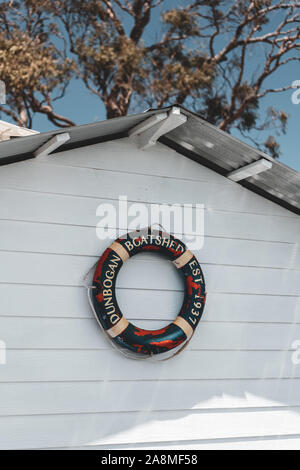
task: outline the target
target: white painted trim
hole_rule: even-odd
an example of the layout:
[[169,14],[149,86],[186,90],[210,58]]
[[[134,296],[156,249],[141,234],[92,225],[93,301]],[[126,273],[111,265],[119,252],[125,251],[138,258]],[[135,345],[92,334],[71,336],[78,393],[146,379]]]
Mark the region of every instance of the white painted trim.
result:
[[227,178],[233,181],[237,182],[239,181],[258,174],[262,172],[272,168],[272,162],[269,161],[265,159],[260,159],[260,160],[237,169],[231,172],[227,175]]
[[164,113],[154,116],[150,118],[141,125],[136,126],[130,133],[130,137],[137,136],[137,144],[139,148],[144,150],[155,145],[158,139],[163,135],[169,132],[179,126],[183,124],[187,121],[187,117],[181,113],[180,109],[176,107],[173,107],[168,114]]
[[0,141],[9,140],[11,136],[12,137],[23,137],[36,134],[39,134],[39,132],[34,130],[25,128],[0,120]]
[[49,155],[49,154],[62,145],[70,139],[70,137],[69,133],[60,133],[62,134],[58,134],[53,137],[34,152],[34,156],[37,157],[41,157]]

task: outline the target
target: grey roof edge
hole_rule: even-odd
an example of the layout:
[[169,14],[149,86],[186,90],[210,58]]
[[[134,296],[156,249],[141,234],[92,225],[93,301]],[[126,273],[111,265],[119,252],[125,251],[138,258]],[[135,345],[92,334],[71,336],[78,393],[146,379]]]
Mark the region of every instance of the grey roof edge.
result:
[[[34,158],[33,152],[55,135],[62,133],[69,132],[70,140],[55,151],[55,153],[120,138],[127,136],[130,129],[151,116],[159,113],[168,111],[174,106],[170,106],[159,109],[151,109],[146,112],[67,128],[62,128],[30,136],[14,138],[8,141],[0,142],[0,166],[28,159]],[[180,105],[173,105],[180,108],[181,112],[196,123],[201,132],[213,133],[214,140],[227,143],[230,148],[240,151],[241,155],[250,154],[252,161],[262,158],[272,161],[276,177],[270,178],[271,184],[266,184],[258,178],[243,180],[238,183],[271,201],[276,203],[300,216],[300,173],[259,150],[252,147],[246,143],[212,125],[195,113]],[[226,158],[223,160],[215,161],[213,154],[208,157],[202,153],[189,150],[178,143],[174,137],[175,130],[159,139],[160,142],[170,147],[189,158],[211,169],[224,176],[228,173]],[[186,123],[180,126],[191,133],[191,137],[199,138],[194,129],[192,130],[184,126],[189,126],[189,118]],[[240,168],[246,164],[242,157],[237,162]],[[283,194],[282,189],[285,183],[288,188]],[[292,191],[287,185],[292,180]]]
[[[145,120],[150,116],[171,109],[171,106],[163,109],[153,110],[146,113],[142,113],[115,118],[76,126],[55,129],[50,131],[44,132],[30,136],[13,138],[9,140],[0,141],[0,166],[15,162],[15,157],[17,161],[34,158],[33,153],[42,145],[56,135],[68,132],[70,135],[70,141],[57,149],[54,153],[65,151],[73,148],[77,148],[89,145],[98,141],[113,140],[119,135],[126,136],[129,130],[137,124]],[[94,132],[93,138],[86,138],[74,139],[77,133],[83,134],[88,133]],[[126,124],[128,121],[128,125],[123,126],[124,130],[120,132],[118,128],[120,123]],[[134,125],[130,122],[134,119]],[[108,123],[113,125],[108,127]]]

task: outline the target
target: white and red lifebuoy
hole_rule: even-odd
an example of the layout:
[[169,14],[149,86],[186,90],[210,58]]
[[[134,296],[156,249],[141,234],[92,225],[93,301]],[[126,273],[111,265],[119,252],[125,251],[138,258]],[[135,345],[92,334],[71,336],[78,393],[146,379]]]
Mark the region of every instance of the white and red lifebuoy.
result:
[[[143,231],[131,233],[113,242],[103,253],[96,266],[93,278],[92,300],[95,313],[103,328],[109,336],[119,347],[144,356],[150,356],[166,352],[178,347],[190,339],[201,318],[206,300],[205,284],[204,277],[199,262],[190,250],[188,250],[183,242],[171,235],[155,230],[144,229]],[[125,261],[136,254],[144,251],[162,253],[172,261],[185,280],[185,294],[183,304],[176,319],[167,326],[158,330],[146,330],[139,328],[126,320],[117,303],[115,288],[117,275]]]

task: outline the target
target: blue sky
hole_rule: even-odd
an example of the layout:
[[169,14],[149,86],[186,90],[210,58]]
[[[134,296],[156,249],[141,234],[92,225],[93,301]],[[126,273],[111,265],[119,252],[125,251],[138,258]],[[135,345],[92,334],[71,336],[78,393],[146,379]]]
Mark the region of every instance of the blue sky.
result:
[[[104,120],[106,115],[104,105],[97,97],[87,90],[80,80],[73,79],[68,88],[65,96],[62,100],[55,102],[55,110],[59,113],[71,118],[77,125]],[[273,106],[277,109],[283,110],[287,112],[289,116],[287,131],[286,135],[275,136],[280,144],[282,154],[280,160],[284,163],[299,171],[300,171],[300,157],[297,145],[300,131],[299,123],[300,119],[300,104],[293,104],[291,99],[293,90],[278,94],[273,94],[266,97],[261,103],[261,112],[264,112],[268,107]],[[300,62],[292,63],[291,63],[283,69],[275,74],[268,82],[268,86],[277,88],[289,85],[296,80],[300,80]],[[152,18],[151,33],[151,37],[144,38],[147,40],[154,40],[162,26],[160,19],[161,7],[155,10]],[[33,128],[41,132],[50,130],[55,127],[42,115],[35,115],[33,123]],[[258,62],[262,59],[263,50],[258,47],[256,56],[256,50],[253,58],[249,58],[251,67],[255,69]],[[252,137],[264,141],[266,136],[274,133],[270,131],[263,136],[253,132]],[[175,2],[171,0],[166,0],[163,5],[163,9],[169,9]],[[176,5],[190,3],[184,0],[177,0]],[[244,140],[237,131],[232,131],[234,135]],[[130,28],[130,23],[126,20],[126,27]],[[144,109],[136,109],[135,112],[140,112]],[[3,115],[1,119],[7,119]]]

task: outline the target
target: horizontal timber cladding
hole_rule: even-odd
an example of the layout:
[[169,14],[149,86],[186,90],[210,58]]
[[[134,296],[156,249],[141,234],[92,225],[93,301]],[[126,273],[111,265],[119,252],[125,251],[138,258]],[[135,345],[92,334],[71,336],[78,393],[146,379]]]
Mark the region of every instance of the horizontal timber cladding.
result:
[[[42,222],[50,224],[56,224],[94,227],[100,222],[96,215],[96,209],[100,203],[109,203],[116,207],[119,201],[112,199],[88,198],[81,196],[50,194],[39,192],[5,189],[1,186],[0,191],[1,204],[0,209],[0,219],[34,222]],[[282,216],[270,215],[266,218],[264,214],[249,213],[247,209],[243,212],[215,209],[217,210],[208,209],[205,204],[204,211],[205,235],[233,238],[288,242],[299,242],[300,219],[286,210],[283,224]]]
[[[86,308],[86,290],[82,287],[47,285],[12,284],[0,283],[0,315],[5,316],[13,316],[73,318],[93,318],[93,313]],[[209,298],[203,316],[202,322],[234,322],[280,323],[300,323],[300,296],[254,294],[218,293],[209,291]],[[130,319],[141,319],[166,320],[171,321],[174,317],[174,312],[177,312],[183,300],[183,291],[153,290],[141,290],[133,288],[126,289],[118,288],[117,293],[118,301],[125,312],[130,312]],[[138,307],[143,303],[143,311]],[[18,288],[18,296],[14,295]]]
[[[9,252],[0,252],[0,282],[51,285],[82,286],[84,281],[84,275],[95,263],[95,257],[87,257],[33,253]],[[280,269],[238,266],[212,265],[201,263],[207,280],[207,291],[234,293],[280,295],[299,295],[299,281],[300,271],[291,269]],[[118,276],[118,288],[130,288],[164,290],[183,290],[182,280],[172,266],[163,260],[152,258],[143,262],[143,259],[131,258],[122,268]],[[144,276],[137,277],[135,273],[138,269],[146,272]],[[159,272],[162,279],[157,278]]]
[[159,176],[139,175],[114,171],[46,164],[39,163],[39,159],[16,163],[13,167],[9,165],[2,168],[0,175],[0,185],[4,188],[18,189],[69,195],[84,196],[94,198],[118,198],[120,194],[126,194],[129,200],[157,203],[205,203],[206,208],[228,210],[242,212],[246,209],[251,212],[286,216],[290,217],[292,213],[271,202],[267,201],[235,183],[231,182],[224,178],[225,184],[214,181],[204,181],[200,183],[197,181],[169,179]]
[[[17,163],[0,168],[0,340],[6,342],[8,364],[0,366],[0,448],[182,448],[263,447],[284,448],[287,442],[300,446],[300,365],[292,361],[295,341],[300,339],[300,290],[299,217],[160,144],[143,153],[128,139],[113,141],[62,152],[45,158]],[[98,205],[105,202],[117,207],[119,195],[128,195],[128,202],[144,202],[148,208],[154,203],[204,203],[204,247],[194,251],[203,269],[207,287],[207,302],[203,317],[187,349],[170,361],[161,363],[132,361],[113,351],[94,320],[83,285],[85,275],[111,241],[97,239],[95,228],[99,221],[96,211]],[[183,300],[183,285],[174,267],[159,257],[143,254],[126,261],[117,278],[117,298],[124,315],[143,329],[160,328],[176,318]],[[187,233],[177,233],[184,242]]]
[[[299,418],[298,409],[291,408],[276,410],[232,410],[228,411],[220,410],[202,412],[197,410],[181,411],[158,411],[146,412],[142,414],[134,412],[124,413],[110,413],[51,415],[30,416],[30,433],[26,425],[26,420],[23,416],[15,417],[2,417],[1,432],[3,436],[3,445],[8,448],[14,448],[13,441],[19,449],[32,448],[62,447],[62,442],[69,446],[94,445],[104,445],[106,449],[115,444],[121,444],[123,448],[128,446],[128,442],[139,444],[164,443],[175,441],[183,444],[193,440],[209,439],[240,438],[251,437],[255,434],[259,437],[269,436],[278,437],[276,430],[280,428],[283,435],[297,435]],[[24,431],[15,435],[15,428]]]
[[[165,380],[131,381],[91,381],[0,383],[0,392],[7,395],[6,403],[0,402],[0,416],[29,415],[63,413],[101,413],[147,411],[151,401],[151,409],[157,411],[188,410],[192,408],[196,410],[233,409],[246,409],[300,406],[300,379],[276,379],[262,380],[256,379],[234,380],[194,380],[192,384],[187,380],[178,379],[173,381]],[[40,393],[40,400],[36,400],[36,395]],[[108,402],[106,398],[108,394],[111,398]],[[244,393],[246,386],[248,394]],[[119,393],[122,386],[122,394]],[[172,392],[169,387],[173,386]]]
[[[64,318],[0,317],[0,329],[2,337],[6,337],[6,344],[9,349],[74,349],[78,350],[83,349],[110,349],[110,345],[103,334],[99,334],[99,330],[95,327],[94,318],[78,319]],[[187,346],[186,350],[231,350],[235,351],[246,350],[291,350],[291,324],[231,322],[206,322],[201,320],[194,334],[193,340]],[[139,327],[147,330],[163,328],[174,319],[166,320],[148,320],[131,318],[131,314],[127,314],[127,319],[134,322]],[[295,338],[300,338],[300,323],[293,325],[293,333]],[[18,321],[18,328],[14,327]]]
[[[46,158],[42,162],[49,164],[106,170],[112,170],[124,173],[129,173],[180,179],[200,181],[209,181],[213,174],[214,180],[224,184],[224,178],[208,169],[204,167],[199,168],[199,164],[184,157],[178,160],[178,154],[160,143],[146,151],[142,152],[136,147],[132,143],[129,139],[121,139],[109,142],[90,146],[88,154],[82,160],[82,149],[76,149],[72,152],[64,151]],[[126,151],[126,165],[124,165],[124,151]],[[110,155],[109,160],[105,157],[108,151]],[[137,164],[137,158],[139,163]]]
[[155,442],[141,443],[135,444],[135,446],[127,443],[122,445],[114,444],[108,446],[106,445],[94,445],[78,446],[63,448],[50,448],[50,450],[63,450],[67,449],[76,450],[130,450],[134,449],[147,450],[157,449],[158,450],[183,450],[187,451],[192,450],[207,450],[208,448],[211,450],[263,450],[275,448],[278,450],[283,450],[298,449],[300,445],[300,435],[292,434],[281,438],[277,436],[250,437],[246,437],[211,439],[194,439],[182,441]]
[[238,379],[300,378],[300,369],[291,362],[291,351],[232,351],[204,351],[188,350],[171,360],[159,364],[150,360],[146,368],[144,361],[130,361],[113,350],[59,350],[27,350],[21,349],[19,350],[8,350],[7,355],[8,367],[1,367],[1,382],[63,381],[124,380],[155,380]]
[[[106,250],[108,240],[98,240],[94,227],[68,226],[57,224],[0,220],[0,231],[2,235],[0,242],[0,251],[19,251],[89,256],[99,257],[99,252]],[[203,248],[193,250],[201,263],[234,265],[258,267],[287,268],[300,269],[300,246],[296,243],[271,242],[264,240],[252,240],[213,236],[206,236]],[[185,242],[185,235],[178,234],[181,240]],[[143,258],[156,259],[155,255],[150,255]],[[22,238],[18,235],[22,231]],[[85,243],[88,238],[90,243]]]

